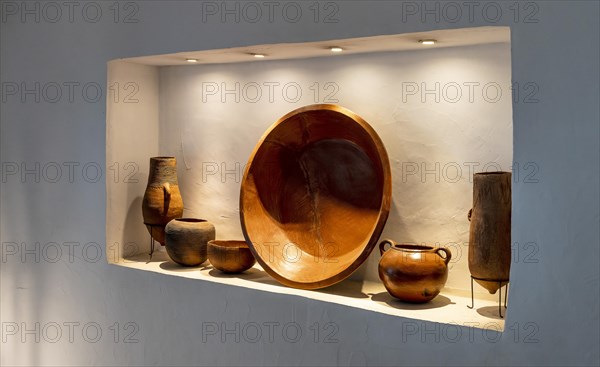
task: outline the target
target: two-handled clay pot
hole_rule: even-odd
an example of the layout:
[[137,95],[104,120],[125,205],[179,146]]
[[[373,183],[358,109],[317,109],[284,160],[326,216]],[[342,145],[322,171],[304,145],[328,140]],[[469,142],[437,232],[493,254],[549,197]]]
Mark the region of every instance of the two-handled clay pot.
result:
[[[388,239],[381,242],[379,246],[382,257],[379,264],[379,276],[388,292],[393,296],[405,302],[418,303],[425,303],[436,297],[444,286],[448,275],[448,264],[451,258],[451,252],[445,248],[438,248],[408,244],[398,244]],[[391,245],[387,250],[386,245]]]

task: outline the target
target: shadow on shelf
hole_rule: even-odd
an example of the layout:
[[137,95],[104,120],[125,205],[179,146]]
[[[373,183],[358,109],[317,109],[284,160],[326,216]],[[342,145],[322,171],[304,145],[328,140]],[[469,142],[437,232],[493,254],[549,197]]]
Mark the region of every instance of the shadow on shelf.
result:
[[[496,320],[503,320],[499,315],[498,306],[486,306],[477,309],[477,313],[485,317]],[[503,306],[502,308],[502,312],[505,317],[506,310]]]
[[[167,254],[157,248],[151,257],[147,252],[141,253],[137,253],[133,255],[125,256],[117,261],[124,263],[143,263],[147,264],[150,263],[154,263],[171,262],[171,261]],[[174,263],[173,262],[173,266],[180,266]],[[156,245],[160,247],[160,244]]]
[[172,261],[169,260],[162,262],[159,266],[161,269],[169,271],[178,272],[190,272],[207,269],[209,267],[205,266],[209,263],[207,261],[202,264],[198,266],[188,267],[180,265]]
[[273,279],[264,271],[256,268],[252,268],[241,273],[225,273],[212,267],[213,266],[207,266],[206,269],[211,269],[208,273],[210,276],[218,278],[237,278],[258,283],[279,286],[283,287],[284,286]]
[[368,298],[369,296],[362,291],[362,283],[354,281],[345,280],[341,282],[322,289],[314,290],[320,293],[332,294],[346,297],[357,298]]
[[[206,267],[212,269],[207,273],[211,276],[219,278],[237,278],[258,283],[271,285],[283,288],[290,288],[278,282],[262,269],[252,268],[242,273],[236,274],[231,274],[225,273],[213,268],[210,265]],[[362,292],[362,284],[359,282],[355,282],[347,280],[325,288],[314,290],[316,292],[341,296],[356,298],[368,298],[368,295]]]
[[382,292],[375,294],[370,294],[373,301],[377,302],[384,303],[390,306],[398,309],[411,310],[422,310],[429,309],[440,308],[456,303],[451,301],[447,296],[439,295],[429,302],[420,304],[403,302],[393,297],[387,292]]

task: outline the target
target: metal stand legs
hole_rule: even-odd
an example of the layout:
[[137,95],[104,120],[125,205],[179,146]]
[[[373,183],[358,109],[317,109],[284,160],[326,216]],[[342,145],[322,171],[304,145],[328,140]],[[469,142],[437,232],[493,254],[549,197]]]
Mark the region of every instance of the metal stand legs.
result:
[[155,241],[153,237],[153,228],[157,226],[145,223],[143,224],[148,225],[146,226],[150,227],[150,249],[149,258],[147,262],[145,263],[147,264],[152,260],[152,256],[155,248]]
[[502,280],[483,279],[471,277],[471,299],[472,303],[471,306],[467,305],[468,308],[473,309],[474,307],[474,292],[473,283],[474,279],[485,281],[494,282],[498,282],[499,287],[498,298],[499,296],[498,303],[498,309],[500,318],[504,318],[502,314],[502,310],[501,306],[502,302],[501,298],[502,290],[502,283],[506,283],[505,287],[504,307],[506,310],[507,306],[508,279]]

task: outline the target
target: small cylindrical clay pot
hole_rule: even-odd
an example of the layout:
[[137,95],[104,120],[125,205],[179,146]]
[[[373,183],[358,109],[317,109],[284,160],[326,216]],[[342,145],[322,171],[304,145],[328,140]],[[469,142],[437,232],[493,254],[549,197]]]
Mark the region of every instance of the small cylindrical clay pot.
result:
[[215,239],[215,227],[206,220],[193,218],[179,218],[171,220],[166,226],[165,231],[166,249],[169,256],[173,261],[183,266],[198,266],[207,260],[207,246],[208,242]]

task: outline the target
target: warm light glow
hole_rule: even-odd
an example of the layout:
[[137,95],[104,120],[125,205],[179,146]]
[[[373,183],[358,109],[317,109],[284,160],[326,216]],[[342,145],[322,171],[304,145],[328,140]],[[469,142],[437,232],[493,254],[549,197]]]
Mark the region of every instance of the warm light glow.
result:
[[434,45],[437,41],[433,39],[429,39],[425,40],[421,40],[418,42],[424,45]]
[[408,254],[409,257],[414,260],[421,261],[422,261],[421,256],[421,254],[417,252],[413,253]]
[[185,60],[190,63],[194,63],[198,62],[198,59],[188,58]]
[[344,50],[340,47],[332,47],[331,46],[330,51],[335,52],[341,52]]
[[263,58],[266,56],[263,54],[254,54],[252,55],[256,58]]

